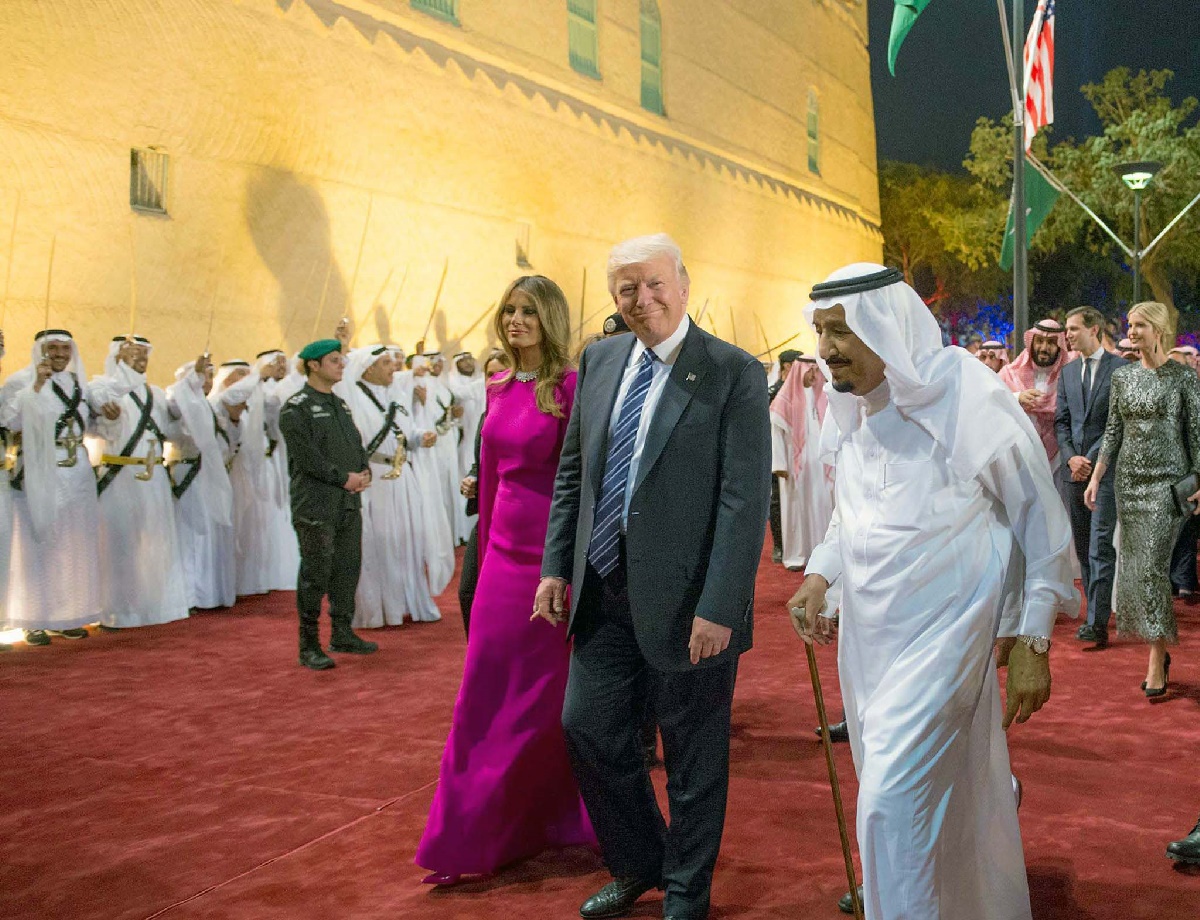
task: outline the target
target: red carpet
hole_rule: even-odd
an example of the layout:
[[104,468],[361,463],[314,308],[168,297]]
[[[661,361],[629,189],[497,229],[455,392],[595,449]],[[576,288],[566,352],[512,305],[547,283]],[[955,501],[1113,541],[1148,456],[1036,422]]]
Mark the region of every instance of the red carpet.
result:
[[[0,653],[0,917],[60,920],[271,920],[401,918],[575,917],[578,904],[606,879],[594,855],[581,851],[544,855],[477,884],[441,893],[418,884],[423,872],[410,862],[424,822],[461,670],[464,641],[453,592],[443,597],[444,622],[375,631],[382,652],[367,658],[340,657],[337,669],[316,674],[297,667],[291,595],[251,599],[229,612],[202,614],[180,623]],[[1026,787],[1021,817],[1037,920],[1194,920],[1200,916],[1200,875],[1173,870],[1164,845],[1188,832],[1200,811],[1200,615],[1181,609],[1182,646],[1173,651],[1172,695],[1151,705],[1137,689],[1145,670],[1145,646],[1119,641],[1105,652],[1084,652],[1073,639],[1075,623],[1060,623],[1054,657],[1055,693],[1047,709],[1010,733],[1014,764]],[[846,886],[803,655],[781,609],[798,578],[765,564],[759,582],[757,647],[743,659],[736,699],[729,818],[714,891],[714,918],[833,918]],[[838,759],[851,822],[855,789],[847,747],[838,746]],[[820,655],[831,709],[838,707],[832,650]],[[634,916],[660,916],[661,900],[648,895]]]

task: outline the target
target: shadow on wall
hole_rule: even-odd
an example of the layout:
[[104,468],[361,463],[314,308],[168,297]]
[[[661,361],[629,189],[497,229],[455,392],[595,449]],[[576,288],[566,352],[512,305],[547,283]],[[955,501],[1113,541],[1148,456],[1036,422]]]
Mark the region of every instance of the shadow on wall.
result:
[[290,172],[264,168],[252,173],[246,185],[245,217],[248,230],[261,259],[278,283],[279,293],[272,318],[281,330],[283,348],[291,354],[315,337],[331,336],[346,307],[347,286],[339,266],[333,260],[329,214],[319,193]]

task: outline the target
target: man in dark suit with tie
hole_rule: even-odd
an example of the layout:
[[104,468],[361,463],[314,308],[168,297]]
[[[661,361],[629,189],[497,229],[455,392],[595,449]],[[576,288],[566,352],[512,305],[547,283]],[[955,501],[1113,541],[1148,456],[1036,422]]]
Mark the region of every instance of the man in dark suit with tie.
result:
[[1058,381],[1055,431],[1060,451],[1066,502],[1087,600],[1087,622],[1078,630],[1077,637],[1103,648],[1107,646],[1115,567],[1114,530],[1117,521],[1112,467],[1101,482],[1095,510],[1090,512],[1082,500],[1100,447],[1108,417],[1111,376],[1113,371],[1125,363],[1123,359],[1104,350],[1100,342],[1105,320],[1098,310],[1084,306],[1073,309],[1067,314],[1066,333],[1070,348],[1081,356],[1064,366]]
[[[730,712],[739,655],[751,647],[754,582],[766,528],[770,489],[770,427],[765,374],[757,359],[703,331],[686,316],[689,282],[679,249],[664,233],[627,241],[613,248],[608,265],[609,289],[632,332],[589,345],[580,362],[575,402],[561,454],[534,614],[555,623],[567,618],[574,643],[562,720],[573,768],[613,879],[579,909],[583,918],[620,917],[647,889],[664,888],[663,917],[701,920],[708,912],[712,876],[723,830],[728,784]],[[671,822],[665,825],[636,737],[644,699],[653,696],[663,738]]]

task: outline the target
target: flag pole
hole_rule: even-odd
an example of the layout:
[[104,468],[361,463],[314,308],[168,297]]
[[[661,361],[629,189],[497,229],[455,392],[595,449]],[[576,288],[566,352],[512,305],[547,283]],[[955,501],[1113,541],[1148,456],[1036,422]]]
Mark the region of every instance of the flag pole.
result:
[[1025,192],[1024,119],[1025,115],[1024,56],[1024,0],[1013,0],[1011,37],[1014,63],[1021,62],[1014,93],[1013,134],[1014,151],[1013,172],[1014,262],[1013,272],[1014,295],[1014,354],[1019,354],[1023,347],[1025,333],[1029,325],[1028,282],[1028,249]]

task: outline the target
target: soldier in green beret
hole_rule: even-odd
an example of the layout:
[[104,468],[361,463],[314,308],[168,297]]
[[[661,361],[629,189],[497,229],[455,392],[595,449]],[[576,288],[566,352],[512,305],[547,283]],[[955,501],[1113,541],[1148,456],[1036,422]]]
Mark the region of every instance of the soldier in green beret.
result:
[[377,644],[360,639],[351,628],[361,564],[361,492],[371,484],[369,462],[347,404],[333,392],[333,386],[342,379],[344,360],[338,339],[325,339],[308,344],[299,354],[307,385],[283,405],[279,423],[287,447],[293,522],[301,554],[297,594],[299,617],[299,662],[304,666],[318,671],[336,666],[320,647],[319,620],[323,598],[328,594],[333,628],[329,651],[354,654],[375,653]]

